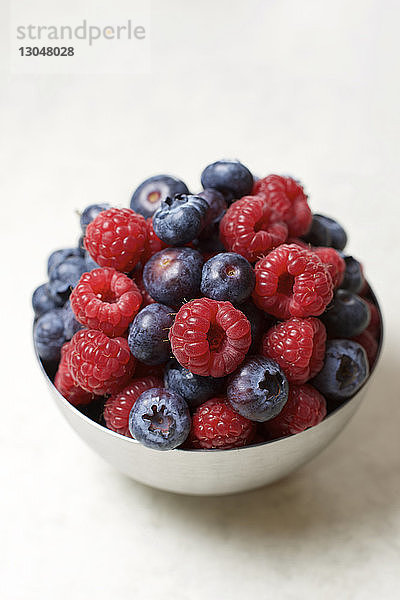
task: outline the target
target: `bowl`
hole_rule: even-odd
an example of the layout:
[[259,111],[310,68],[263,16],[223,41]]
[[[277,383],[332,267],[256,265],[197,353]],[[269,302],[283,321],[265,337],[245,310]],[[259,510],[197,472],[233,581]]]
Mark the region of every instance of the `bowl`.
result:
[[[369,377],[358,393],[330,414],[318,425],[296,435],[237,449],[225,450],[186,450],[158,451],[147,448],[136,441],[116,433],[100,425],[83,414],[66,400],[56,389],[38,356],[37,357],[53,398],[62,414],[81,439],[105,460],[125,475],[148,486],[175,493],[194,495],[222,495],[242,492],[264,486],[288,475],[322,451],[339,434],[355,413],[366,393],[380,356],[383,336],[382,328],[376,361]],[[374,296],[372,297],[379,309],[379,305]]]

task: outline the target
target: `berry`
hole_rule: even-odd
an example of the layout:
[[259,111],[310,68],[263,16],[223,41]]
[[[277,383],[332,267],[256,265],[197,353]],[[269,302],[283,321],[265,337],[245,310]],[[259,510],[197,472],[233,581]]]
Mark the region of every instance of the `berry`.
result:
[[262,347],[262,354],[276,361],[284,371],[289,383],[303,384],[313,377],[321,370],[324,362],[326,335],[325,327],[319,319],[311,317],[307,319],[293,318],[275,325],[263,336]]
[[142,393],[134,404],[129,416],[129,427],[132,437],[147,447],[158,450],[169,450],[175,448],[183,443],[189,434],[191,423],[190,413],[186,403],[179,395],[160,387],[150,389]]
[[163,378],[164,374],[165,363],[157,365],[147,365],[137,360],[135,371],[135,378],[144,378],[150,376],[155,376],[159,378]]
[[180,248],[168,248],[159,252],[152,257],[146,264],[143,271],[143,280],[146,290],[155,301],[171,306],[179,306],[182,301],[190,299],[200,294],[200,288],[203,259],[199,252],[191,248],[184,247]]
[[304,385],[291,385],[289,389],[289,393],[287,402],[278,416],[266,422],[263,427],[268,439],[275,439],[299,433],[318,424],[325,418],[327,411],[325,398],[314,388],[310,385],[306,384]]
[[222,392],[226,382],[225,378],[204,377],[193,373],[180,365],[177,361],[173,360],[167,364],[164,375],[164,383],[165,387],[180,395],[188,404],[190,408],[195,408],[213,396]]
[[343,339],[335,339],[327,342],[325,359],[323,368],[313,380],[312,385],[318,389],[326,398],[339,401],[347,399],[353,396],[361,387],[368,377],[369,372],[367,355],[363,347],[358,343],[351,340]]
[[227,402],[225,398],[214,397],[198,407],[193,416],[192,427],[189,438],[191,447],[195,448],[210,449],[227,449],[241,447],[250,444],[254,439],[256,432],[256,425],[246,418],[235,412]]
[[345,268],[343,279],[341,285],[342,288],[354,293],[357,294],[360,292],[363,287],[364,283],[364,279],[362,267],[360,263],[352,256],[344,256]]
[[361,297],[346,290],[338,289],[332,301],[323,315],[321,315],[321,319],[325,325],[327,332],[330,337],[341,338],[351,338],[360,334],[368,325],[370,318],[370,311],[368,305]]
[[208,207],[207,201],[199,196],[183,194],[179,194],[171,198],[167,198],[161,202],[160,208],[156,212],[153,217],[153,227],[156,234],[164,243],[171,245],[183,245],[190,242],[199,235],[204,225]]
[[381,319],[379,311],[377,307],[374,303],[367,299],[363,298],[364,302],[368,305],[370,312],[370,321],[366,329],[370,333],[371,333],[374,338],[378,338],[380,334],[381,324]]
[[56,300],[58,302],[64,303],[69,297],[72,290],[78,282],[81,276],[86,271],[86,264],[84,258],[79,256],[71,256],[55,266],[52,267],[49,276],[49,287],[50,293]]
[[82,231],[83,235],[85,235],[88,224],[92,222],[96,218],[100,212],[107,210],[112,207],[107,203],[101,204],[92,204],[86,207],[83,211],[80,216],[80,224]]
[[261,196],[247,196],[233,203],[228,209],[220,223],[220,237],[224,246],[230,251],[239,253],[252,263],[274,247],[285,241],[287,237],[287,226],[282,221],[277,213],[269,207]]
[[132,437],[129,428],[129,414],[135,402],[144,391],[156,387],[162,387],[162,380],[154,376],[150,376],[140,379],[136,378],[131,381],[126,387],[117,394],[110,396],[107,400],[104,407],[104,418],[107,428],[115,432],[128,437]]
[[297,237],[303,235],[309,230],[312,219],[311,211],[308,205],[307,197],[300,183],[291,177],[275,175],[270,175],[255,182],[253,188],[253,194],[261,196],[270,208],[280,215],[278,220],[286,222],[288,229],[288,235],[292,237]]
[[126,330],[139,309],[142,302],[142,295],[133,281],[128,277],[112,268],[104,267],[83,274],[71,295],[71,305],[78,321],[90,329],[96,329],[111,337],[121,336]]
[[128,342],[132,355],[145,364],[154,365],[163,363],[167,361],[171,354],[171,349],[168,337],[168,332],[174,321],[174,313],[172,309],[165,305],[157,303],[152,303],[145,307],[137,314],[129,328]]
[[251,193],[253,182],[253,177],[249,169],[240,162],[236,160],[220,160],[209,165],[204,169],[201,175],[201,182],[204,189],[213,188],[222,193],[227,201],[230,202],[235,199],[238,199]]
[[252,295],[255,303],[258,307],[280,319],[287,319],[293,316],[300,317],[317,316],[321,314],[332,299],[333,291],[332,278],[316,254],[292,244],[282,244],[256,263],[255,267],[256,285]]
[[170,331],[169,336],[173,353],[180,364],[197,375],[217,377],[222,377],[232,372],[243,361],[251,343],[251,331],[249,322],[242,312],[234,308],[230,302],[217,301],[206,298],[192,300],[181,307],[176,316],[175,321]]
[[94,395],[84,390],[77,386],[69,370],[67,359],[67,355],[70,344],[66,342],[61,349],[61,358],[55,378],[54,383],[56,388],[66,400],[68,400],[73,406],[85,406],[92,402]]
[[319,246],[332,247],[338,250],[343,250],[347,242],[347,236],[345,231],[338,222],[331,218],[320,214],[313,214],[312,219],[311,226],[307,234],[302,236],[304,240],[314,246]]
[[83,257],[83,252],[78,248],[68,248],[66,249],[60,249],[55,251],[51,253],[48,259],[47,268],[47,272],[49,276],[51,271],[51,270],[59,265],[63,262],[68,258],[75,257]]
[[145,249],[142,256],[142,264],[144,264],[155,254],[168,246],[163,241],[158,238],[154,231],[153,225],[152,218],[148,218],[146,222],[147,234]]
[[313,251],[320,259],[326,266],[328,271],[331,276],[334,289],[335,288],[339,287],[342,283],[346,266],[344,259],[340,255],[334,248],[322,247],[318,247],[313,249]]
[[172,197],[178,194],[189,194],[189,191],[184,182],[172,176],[166,175],[158,175],[146,179],[135,191],[132,196],[130,203],[131,209],[147,218],[152,216],[156,210],[160,207],[161,202],[168,197]]
[[283,371],[275,361],[261,356],[255,356],[247,358],[232,376],[228,384],[227,391],[228,401],[234,410],[243,416],[253,421],[264,422],[278,415],[287,401],[289,385],[286,377]]
[[142,308],[150,304],[156,302],[150,295],[147,291],[144,285],[143,278],[143,269],[140,267],[136,267],[132,273],[131,271],[130,277],[135,281],[136,285],[141,293],[142,297]]
[[110,338],[100,331],[84,329],[76,333],[71,340],[67,360],[70,372],[76,384],[86,391],[100,395],[117,393],[128,383],[132,376],[135,368],[135,360],[129,351],[129,347],[126,339],[118,337]]
[[251,336],[252,342],[249,349],[248,354],[258,354],[259,346],[261,339],[263,333],[266,328],[266,323],[268,320],[267,315],[258,309],[251,300],[249,300],[241,305],[240,309],[244,314],[249,321],[251,328]]
[[56,297],[52,297],[48,284],[41,284],[33,293],[32,298],[32,305],[35,315],[35,319],[41,316],[47,312],[58,307],[62,306],[62,301]]
[[234,253],[221,253],[210,259],[203,265],[200,291],[203,295],[214,300],[225,300],[237,304],[241,303],[248,299],[252,292],[255,284],[255,277],[253,269],[249,262],[245,258],[238,254]]
[[86,272],[89,272],[95,269],[101,268],[100,267],[91,257],[89,253],[85,250],[84,256],[86,268]]
[[72,309],[69,299],[65,304],[63,308],[64,331],[66,339],[69,340],[72,338],[75,333],[83,328],[83,325],[77,321],[74,313]]
[[361,333],[352,339],[363,347],[366,352],[370,369],[371,369],[375,362],[377,356],[378,350],[378,343],[375,337],[371,333],[371,332],[366,329]]
[[145,221],[142,215],[136,214],[133,210],[124,208],[120,209],[112,208],[102,212],[87,226],[84,244],[93,260],[102,267],[114,267],[117,271],[128,272],[141,260],[145,248],[147,237],[147,230]]
[[209,188],[195,195],[203,199],[207,202],[208,206],[207,212],[204,224],[204,228],[201,235],[203,235],[204,230],[211,226],[219,223],[227,208],[227,205],[223,195],[215,189]]
[[66,341],[63,308],[56,308],[45,313],[36,321],[34,328],[34,341],[37,352],[41,359],[45,361],[52,361],[57,362],[60,358],[61,352],[61,348]]

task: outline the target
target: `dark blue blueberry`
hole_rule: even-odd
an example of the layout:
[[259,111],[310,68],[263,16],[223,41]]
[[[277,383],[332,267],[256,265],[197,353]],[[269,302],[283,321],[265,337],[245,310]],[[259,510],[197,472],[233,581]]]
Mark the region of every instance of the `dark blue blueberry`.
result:
[[49,275],[49,287],[51,295],[55,298],[66,301],[68,298],[72,290],[77,284],[81,276],[86,270],[86,263],[84,258],[80,256],[71,256],[52,268]]
[[148,365],[155,365],[164,363],[171,357],[171,349],[168,337],[169,331],[174,321],[174,313],[172,308],[163,304],[153,303],[143,308],[136,316],[131,324],[129,329],[128,342],[131,352],[138,360]]
[[130,203],[131,209],[147,218],[152,216],[159,207],[162,201],[169,197],[173,197],[177,194],[189,194],[189,190],[184,182],[172,176],[166,175],[158,175],[146,179],[135,191],[132,196]]
[[342,289],[336,291],[332,301],[328,306],[326,310],[320,317],[326,328],[329,337],[342,338],[351,338],[360,334],[368,325],[370,318],[370,310],[366,302],[357,295]]
[[201,182],[204,189],[209,188],[213,188],[219,191],[224,195],[225,199],[229,202],[247,195],[251,194],[254,180],[252,175],[248,168],[240,162],[236,160],[220,160],[207,166],[202,173],[201,178]]
[[83,253],[78,246],[78,248],[74,248],[60,249],[55,251],[49,256],[48,261],[47,270],[49,276],[51,271],[51,270],[59,265],[63,262],[68,258],[75,257],[82,257]]
[[76,332],[83,328],[83,325],[79,323],[76,319],[75,315],[71,307],[69,299],[65,304],[63,308],[63,312],[64,326],[65,336],[67,340],[70,340]]
[[225,252],[226,250],[220,240],[219,233],[219,227],[218,223],[216,224],[207,226],[201,233],[199,237],[192,242],[195,246],[201,253],[213,255],[217,253]]
[[302,239],[314,246],[319,246],[332,247],[338,250],[343,250],[347,242],[347,234],[340,224],[331,218],[320,214],[313,214],[312,223],[309,232]]
[[57,362],[60,358],[61,347],[67,340],[65,335],[64,312],[62,308],[57,308],[47,312],[40,317],[35,324],[34,329],[34,340],[37,352],[42,360]]
[[136,401],[131,410],[129,418],[129,430],[135,439],[147,447],[158,450],[171,450],[181,445],[186,439],[190,431],[191,421],[188,405],[178,394],[164,388],[153,388],[144,392]]
[[226,383],[226,378],[217,378],[200,376],[193,373],[183,367],[177,361],[173,360],[167,364],[164,374],[164,383],[165,387],[178,394],[187,402],[190,408],[195,408],[207,400],[222,393]]
[[206,217],[205,222],[205,227],[218,223],[219,223],[226,211],[227,205],[223,195],[215,189],[208,188],[197,194],[197,196],[203,198],[208,203],[208,208]]
[[253,268],[245,258],[238,254],[230,252],[219,254],[209,259],[204,265],[202,270],[201,291],[203,295],[214,300],[225,301],[229,301],[235,304],[239,304],[248,299],[252,292],[255,284],[255,276]]
[[343,400],[351,397],[356,393],[367,379],[369,372],[368,361],[366,353],[363,347],[359,344],[351,340],[339,339],[327,341],[324,366],[315,378],[311,382],[321,393],[329,399],[336,400]]
[[33,293],[32,298],[32,306],[35,314],[35,318],[39,317],[50,310],[62,306],[62,301],[52,296],[47,283],[40,285]]
[[244,361],[230,379],[227,390],[227,398],[233,409],[243,416],[253,421],[262,422],[268,421],[279,414],[287,401],[289,387],[285,374],[275,361],[261,356],[251,356]]
[[353,256],[343,256],[346,266],[344,275],[343,280],[340,287],[354,293],[358,293],[362,288],[364,284],[364,278],[361,265]]
[[147,262],[143,271],[143,279],[144,285],[147,291],[153,299],[160,303],[175,307],[180,306],[182,302],[192,299],[200,294],[200,287],[203,258],[199,252],[190,248],[184,247],[180,248],[169,248],[162,250],[151,257]]
[[153,227],[156,234],[161,240],[170,245],[183,245],[192,241],[198,236],[204,225],[208,208],[208,202],[199,196],[180,194],[171,198],[169,197],[162,201],[160,207],[153,216]]
[[81,214],[80,219],[80,223],[83,235],[85,235],[87,226],[90,223],[102,212],[112,207],[107,203],[103,203],[101,204],[92,204],[86,207]]
[[84,244],[84,235],[82,235],[79,237],[78,244],[78,248],[80,252],[82,255],[83,256],[85,255],[86,251]]
[[250,300],[240,305],[240,309],[245,315],[250,322],[252,342],[247,354],[256,354],[258,350],[262,335],[273,324],[268,322],[266,313],[258,309],[251,300]]

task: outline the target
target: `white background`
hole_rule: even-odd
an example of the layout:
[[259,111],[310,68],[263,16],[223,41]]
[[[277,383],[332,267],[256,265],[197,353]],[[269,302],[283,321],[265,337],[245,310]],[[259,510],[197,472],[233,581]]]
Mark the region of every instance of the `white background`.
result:
[[[1,149],[1,239],[2,257],[1,366],[1,564],[0,587],[6,600],[115,598],[232,599],[247,598],[312,599],[394,599],[400,596],[398,573],[400,552],[399,334],[399,201],[399,4],[395,0],[277,1],[248,0],[241,2],[206,0],[196,3],[154,0],[151,27],[152,66],[150,75],[49,76],[12,75],[8,72],[6,3],[2,2]],[[345,224],[350,237],[349,250],[360,259],[383,304],[386,321],[385,352],[366,401],[348,428],[324,453],[293,476],[266,489],[234,497],[200,499],[176,496],[145,488],[117,474],[75,436],[54,407],[34,359],[31,342],[30,292],[45,279],[45,259],[52,249],[74,245],[79,235],[76,210],[96,201],[128,206],[131,191],[148,175],[164,172],[181,176],[195,192],[199,187],[199,174],[206,164],[223,157],[238,157],[257,174],[288,172],[304,180],[314,210],[330,214]]]

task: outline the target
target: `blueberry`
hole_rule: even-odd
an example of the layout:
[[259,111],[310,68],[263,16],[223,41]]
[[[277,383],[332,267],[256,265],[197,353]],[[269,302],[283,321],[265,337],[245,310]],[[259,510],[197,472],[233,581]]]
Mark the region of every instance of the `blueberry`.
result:
[[79,238],[77,246],[82,256],[84,256],[86,252],[86,249],[84,245],[84,235],[81,235]]
[[78,246],[78,248],[74,248],[60,249],[55,251],[49,256],[48,260],[47,271],[49,276],[52,269],[58,266],[67,259],[73,257],[82,257],[83,253]]
[[336,400],[343,400],[349,398],[355,394],[366,380],[369,373],[368,361],[366,353],[363,347],[359,344],[351,340],[339,339],[327,341],[324,366],[315,378],[311,382],[321,393],[329,399]]
[[162,201],[160,207],[153,216],[153,227],[156,234],[161,240],[170,245],[183,245],[190,242],[198,236],[204,225],[208,208],[207,200],[198,196],[181,194],[171,198],[169,197]]
[[153,299],[160,303],[175,307],[179,306],[183,301],[192,299],[200,294],[200,287],[203,258],[199,252],[190,248],[184,247],[180,248],[169,248],[162,250],[151,257],[147,262],[143,271],[143,279],[144,285],[147,291]]
[[100,266],[91,258],[90,254],[86,251],[84,256],[86,271],[89,272],[95,269],[100,268]]
[[250,323],[252,342],[247,354],[253,354],[257,353],[262,335],[272,324],[268,322],[266,313],[258,309],[251,300],[250,300],[240,305],[240,309],[245,315]]
[[171,355],[171,348],[168,339],[169,330],[173,323],[174,319],[174,313],[172,308],[163,304],[153,303],[143,308],[136,316],[131,324],[129,329],[128,342],[131,352],[138,360],[148,365],[155,365],[163,363],[167,361]]
[[86,270],[86,263],[84,258],[79,256],[71,256],[52,268],[49,275],[49,287],[51,295],[55,298],[66,301],[68,298],[72,290],[78,282],[81,276]]
[[336,291],[332,301],[328,306],[325,312],[320,317],[324,324],[330,337],[343,338],[351,338],[360,334],[368,325],[370,318],[370,310],[366,302],[357,295],[342,289]]
[[205,223],[205,227],[214,224],[219,223],[227,209],[227,205],[223,195],[215,189],[208,188],[197,194],[197,196],[202,198],[208,203],[208,208]]
[[229,202],[247,195],[251,194],[253,183],[253,177],[249,169],[240,162],[236,160],[220,160],[209,165],[204,169],[201,175],[201,182],[204,189],[209,188],[213,188],[219,191],[224,195],[225,199]]
[[60,358],[61,347],[66,341],[64,319],[64,312],[62,308],[57,308],[49,311],[42,315],[37,321],[34,328],[34,340],[37,352],[42,360],[47,361],[58,361]]
[[59,298],[54,298],[50,293],[49,287],[46,282],[34,290],[32,297],[32,306],[35,314],[35,318],[39,317],[50,310],[62,306],[62,302]]
[[227,393],[228,400],[234,410],[248,419],[259,422],[264,422],[275,417],[280,413],[288,398],[289,387],[285,374],[275,361],[261,356],[253,356],[246,359],[232,376],[228,384]]
[[194,374],[182,366],[177,361],[173,360],[167,364],[164,374],[164,383],[165,387],[178,394],[187,402],[190,408],[195,408],[207,400],[222,393],[226,383],[226,378],[217,378],[201,376]]
[[255,284],[255,276],[253,268],[245,258],[238,254],[230,252],[219,254],[208,260],[204,265],[202,270],[201,289],[202,294],[207,297],[215,300],[228,301],[235,304],[239,304],[248,299],[252,292]]
[[340,224],[331,218],[320,214],[314,214],[312,220],[311,228],[307,234],[302,239],[314,246],[319,246],[332,247],[338,250],[343,250],[347,242],[347,236],[345,231]]
[[132,196],[130,203],[131,209],[147,218],[152,216],[159,207],[162,201],[169,197],[173,197],[177,194],[189,194],[189,190],[184,182],[172,176],[166,175],[158,175],[146,179],[135,191]]
[[179,395],[164,388],[152,388],[141,394],[134,404],[129,417],[129,428],[132,436],[141,443],[150,448],[158,450],[170,450],[182,444],[186,439],[190,431],[191,421],[189,409],[185,401]]
[[90,223],[102,212],[112,207],[107,203],[103,203],[101,204],[92,204],[86,207],[81,214],[80,219],[80,223],[83,235],[85,235],[87,226]]
[[76,332],[83,328],[83,325],[78,322],[73,311],[69,299],[65,304],[63,308],[64,329],[66,340],[70,340]]
[[217,253],[225,252],[226,250],[220,240],[219,233],[219,223],[207,226],[201,233],[198,239],[194,239],[193,243],[198,250],[202,253],[207,254],[214,255]]
[[346,266],[344,275],[343,280],[340,287],[354,293],[358,293],[362,288],[364,284],[364,278],[362,268],[360,263],[352,256],[343,256]]

